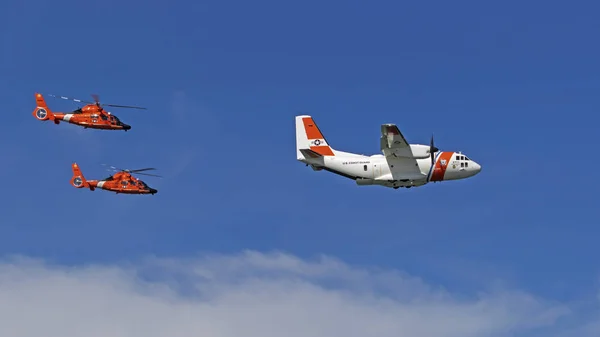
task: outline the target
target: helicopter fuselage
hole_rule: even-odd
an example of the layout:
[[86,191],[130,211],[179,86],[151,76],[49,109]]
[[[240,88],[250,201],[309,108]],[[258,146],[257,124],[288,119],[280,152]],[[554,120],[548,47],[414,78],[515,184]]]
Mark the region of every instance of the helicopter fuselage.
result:
[[39,94],[36,95],[36,107],[32,113],[35,118],[42,121],[50,120],[59,125],[61,121],[87,128],[107,130],[122,130],[126,131],[131,129],[131,126],[120,121],[118,117],[105,110],[97,104],[88,104],[81,108],[68,113],[58,112],[52,112],[47,105],[43,97]]
[[143,181],[126,172],[119,172],[111,176],[101,180],[87,180],[83,175],[78,165],[75,162],[72,166],[73,174],[71,181],[72,186],[79,188],[88,188],[93,191],[97,188],[117,193],[118,194],[151,194],[153,195],[158,192],[157,189],[151,188]]
[[81,126],[85,128],[89,128],[111,130],[122,130],[127,131],[132,127],[120,121],[118,117],[103,110],[94,109],[93,105],[90,110],[87,106],[80,110],[76,110],[70,113],[54,113],[54,121],[57,125],[62,121]]

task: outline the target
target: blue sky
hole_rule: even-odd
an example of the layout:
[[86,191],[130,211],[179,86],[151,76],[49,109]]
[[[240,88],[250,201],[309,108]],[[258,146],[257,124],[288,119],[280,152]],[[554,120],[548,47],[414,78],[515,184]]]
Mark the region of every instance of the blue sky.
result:
[[[508,1],[497,5],[475,1],[430,3],[309,1],[295,3],[275,1],[131,2],[104,1],[100,3],[21,1],[2,3],[0,70],[3,120],[0,136],[3,151],[0,226],[0,256],[23,255],[63,265],[115,264],[154,256],[177,259],[207,254],[237,254],[247,249],[262,252],[282,251],[300,259],[312,259],[324,253],[352,265],[403,271],[457,294],[473,295],[499,283],[551,301],[578,305],[577,317],[597,316],[599,219],[596,192],[600,186],[593,171],[600,163],[595,155],[600,85],[597,4],[548,2],[542,5]],[[403,190],[356,186],[354,182],[323,172],[315,172],[295,160],[294,114],[311,114],[334,149],[369,154],[378,153],[380,123],[396,123],[410,142],[427,143],[432,132],[440,149],[462,151],[484,167],[475,178]],[[112,110],[133,129],[127,133],[86,130],[73,126],[38,122],[31,116],[35,92],[89,99],[94,92],[106,103],[146,106],[148,111]],[[148,177],[145,181],[160,192],[154,196],[123,196],[101,191],[78,190],[69,185],[72,161],[78,162],[88,180],[107,176],[101,163],[128,168],[157,167],[163,179]],[[53,111],[76,109],[76,103],[46,98]]]

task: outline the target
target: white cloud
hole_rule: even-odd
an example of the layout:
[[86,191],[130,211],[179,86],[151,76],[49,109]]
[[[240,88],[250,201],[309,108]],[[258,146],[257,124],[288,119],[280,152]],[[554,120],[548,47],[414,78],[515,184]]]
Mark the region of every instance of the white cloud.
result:
[[207,255],[192,259],[165,259],[151,258],[141,262],[115,265],[94,265],[86,267],[66,267],[24,258],[6,259],[0,263],[0,336],[23,337],[53,336],[70,337],[140,336],[285,337],[334,336],[415,337],[526,336],[537,328],[552,327],[561,316],[569,314],[567,306],[537,298],[524,292],[499,289],[477,294],[453,294],[396,271],[361,269],[327,257],[311,261],[280,253],[267,254],[246,252],[237,256]]

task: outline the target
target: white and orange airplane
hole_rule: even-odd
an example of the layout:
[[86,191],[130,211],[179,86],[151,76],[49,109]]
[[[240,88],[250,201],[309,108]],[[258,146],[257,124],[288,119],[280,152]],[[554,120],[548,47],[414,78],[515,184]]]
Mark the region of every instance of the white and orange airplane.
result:
[[430,145],[409,144],[395,124],[381,124],[380,148],[383,153],[369,156],[339,151],[332,149],[310,115],[296,116],[296,139],[297,159],[316,171],[325,170],[355,180],[358,185],[377,185],[394,188],[420,186],[433,182],[463,179],[471,177],[481,172],[481,166],[460,152],[439,151],[434,145],[432,136]]

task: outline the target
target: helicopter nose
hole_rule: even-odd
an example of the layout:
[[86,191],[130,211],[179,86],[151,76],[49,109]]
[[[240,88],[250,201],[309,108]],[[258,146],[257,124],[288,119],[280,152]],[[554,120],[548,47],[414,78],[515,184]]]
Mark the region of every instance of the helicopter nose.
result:
[[130,130],[131,128],[131,126],[126,124],[123,124],[123,129],[126,130]]
[[157,189],[149,188],[151,189],[149,189],[151,194],[154,194],[158,192]]

